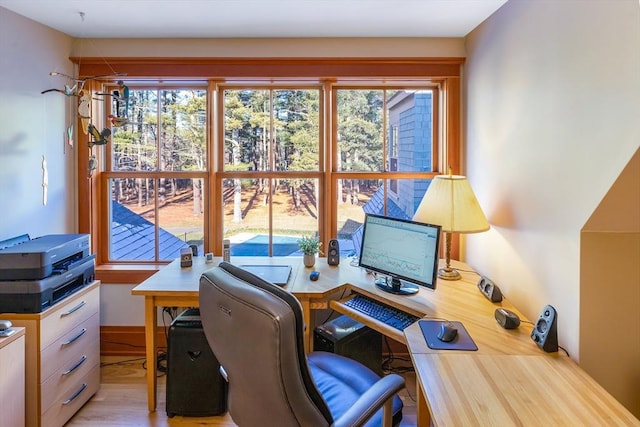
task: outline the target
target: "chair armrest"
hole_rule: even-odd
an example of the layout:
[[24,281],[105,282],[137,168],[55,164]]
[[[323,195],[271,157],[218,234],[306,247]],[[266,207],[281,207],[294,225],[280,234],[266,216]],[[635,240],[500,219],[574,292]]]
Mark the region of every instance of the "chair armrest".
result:
[[[352,407],[348,410],[338,419],[334,421],[333,427],[351,427],[360,426],[366,423],[369,419],[373,415],[384,406],[385,402],[390,401],[394,396],[398,392],[405,386],[405,381],[400,375],[394,374],[388,374],[380,379],[359,398]],[[383,415],[392,418],[391,410],[390,409]]]

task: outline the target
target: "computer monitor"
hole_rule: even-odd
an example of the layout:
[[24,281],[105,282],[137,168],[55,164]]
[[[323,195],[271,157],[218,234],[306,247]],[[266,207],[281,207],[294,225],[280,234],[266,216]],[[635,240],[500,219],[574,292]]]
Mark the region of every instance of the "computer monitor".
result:
[[439,258],[438,254],[441,226],[371,214],[366,214],[365,219],[359,261],[359,266],[384,275],[377,278],[375,282],[376,286],[385,291],[401,295],[413,294],[419,291],[419,285],[435,290]]

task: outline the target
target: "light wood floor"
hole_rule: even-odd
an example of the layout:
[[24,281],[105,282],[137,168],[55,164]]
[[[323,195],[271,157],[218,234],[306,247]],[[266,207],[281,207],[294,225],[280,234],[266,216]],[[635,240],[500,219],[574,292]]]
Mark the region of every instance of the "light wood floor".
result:
[[[101,388],[91,400],[67,423],[66,427],[81,427],[98,426],[102,427],[139,426],[200,426],[205,425],[231,427],[235,425],[229,415],[210,417],[188,417],[176,416],[172,418],[168,418],[165,411],[165,376],[158,377],[158,400],[157,411],[150,413],[147,408],[147,399],[145,373],[142,358],[106,356],[102,357],[101,382]],[[415,377],[413,371],[404,372],[403,367],[410,366],[410,362],[400,361],[392,364],[405,378],[407,386],[400,395],[404,403],[402,427],[416,426]]]

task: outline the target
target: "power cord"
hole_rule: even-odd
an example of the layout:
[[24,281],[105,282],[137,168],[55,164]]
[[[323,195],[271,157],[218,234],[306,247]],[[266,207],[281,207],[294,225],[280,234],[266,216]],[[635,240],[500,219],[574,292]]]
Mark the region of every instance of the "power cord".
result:
[[[167,373],[167,363],[166,365],[167,357],[167,351],[159,351],[157,355],[157,363],[156,365],[157,377],[161,377]],[[142,364],[143,369],[146,370],[147,368],[147,361],[145,357]]]
[[130,359],[120,360],[116,362],[108,362],[110,363],[105,362],[101,362],[100,365],[101,367],[114,366],[123,365],[127,365],[131,364],[135,362],[143,361],[144,363],[145,358],[143,357],[138,357],[136,358]]
[[[162,312],[162,316],[163,324],[165,335],[166,342],[168,343],[169,337],[169,327],[166,321],[166,315],[170,318],[169,326],[177,316],[178,307],[163,307]],[[159,349],[156,359],[156,370],[159,374],[158,377],[165,375],[167,372],[167,359],[168,355],[166,349]],[[145,370],[147,369],[147,360],[145,359],[142,365]]]
[[[387,353],[387,357],[383,360],[382,365],[382,369],[384,373],[395,373],[401,375],[408,373],[415,372],[415,370],[410,359],[406,358],[400,357],[395,356],[392,350],[387,337],[383,335],[383,341],[386,348]],[[405,387],[406,392],[409,398],[414,402],[416,402],[416,400],[409,389],[409,387]],[[395,366],[393,365],[398,362],[403,363],[403,365],[399,366]]]

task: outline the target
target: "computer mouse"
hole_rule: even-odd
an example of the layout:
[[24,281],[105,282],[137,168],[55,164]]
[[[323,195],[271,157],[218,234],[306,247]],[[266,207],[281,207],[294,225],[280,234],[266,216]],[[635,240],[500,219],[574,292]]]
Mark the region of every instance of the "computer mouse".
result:
[[442,322],[440,331],[437,336],[438,339],[444,342],[448,342],[452,341],[456,338],[458,333],[458,329],[454,325],[449,322]]
[[9,320],[0,320],[0,330],[4,330],[8,329],[12,327],[12,322]]
[[309,277],[311,281],[317,281],[319,277],[320,273],[317,271],[312,271]]

